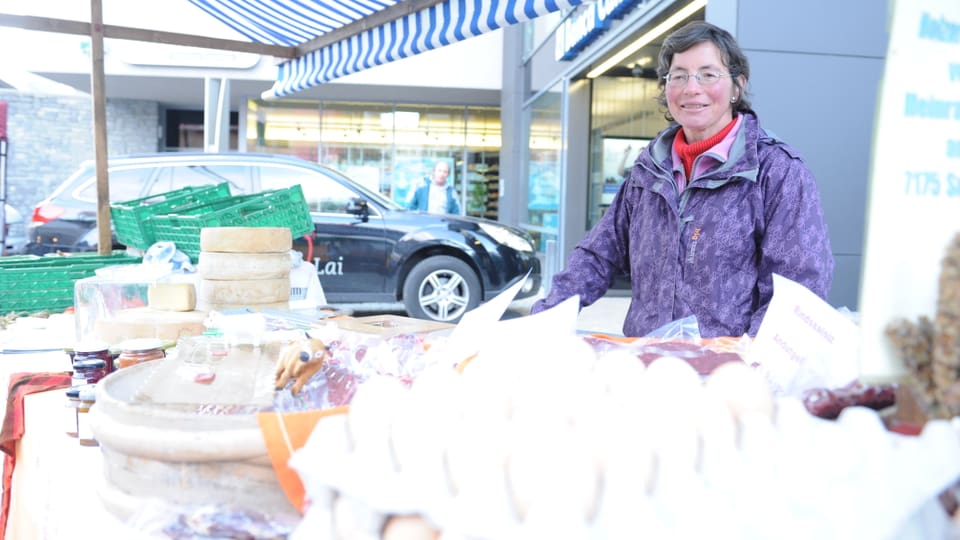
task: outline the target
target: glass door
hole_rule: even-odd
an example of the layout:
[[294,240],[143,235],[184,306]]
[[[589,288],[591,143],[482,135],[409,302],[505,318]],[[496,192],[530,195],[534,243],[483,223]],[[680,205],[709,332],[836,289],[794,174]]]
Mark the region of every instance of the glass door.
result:
[[562,119],[563,83],[558,83],[532,101],[527,110],[529,118],[527,169],[527,215],[525,226],[533,236],[539,253],[545,253],[550,240],[557,241],[559,236],[561,198]]

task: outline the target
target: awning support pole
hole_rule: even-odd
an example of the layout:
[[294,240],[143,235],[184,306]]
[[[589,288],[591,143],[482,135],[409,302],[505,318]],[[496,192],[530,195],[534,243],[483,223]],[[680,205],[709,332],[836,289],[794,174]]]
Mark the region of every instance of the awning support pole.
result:
[[91,80],[93,111],[95,164],[97,188],[97,207],[98,253],[105,256],[112,252],[112,238],[110,220],[110,204],[107,162],[107,137],[105,91],[102,6],[101,0],[91,0]]

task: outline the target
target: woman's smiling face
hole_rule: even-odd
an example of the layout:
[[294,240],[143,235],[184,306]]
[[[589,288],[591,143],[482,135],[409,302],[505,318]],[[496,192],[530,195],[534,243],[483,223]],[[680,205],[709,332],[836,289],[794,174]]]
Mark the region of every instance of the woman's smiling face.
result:
[[[683,128],[688,144],[707,139],[722,130],[732,119],[733,104],[730,99],[738,98],[736,86],[729,76],[727,68],[723,62],[720,50],[711,42],[703,42],[673,56],[670,70],[670,74],[685,73],[691,75],[685,84],[676,87],[668,84],[666,88],[666,99],[670,114]],[[703,86],[694,75],[705,71],[721,73],[722,77],[715,84]]]

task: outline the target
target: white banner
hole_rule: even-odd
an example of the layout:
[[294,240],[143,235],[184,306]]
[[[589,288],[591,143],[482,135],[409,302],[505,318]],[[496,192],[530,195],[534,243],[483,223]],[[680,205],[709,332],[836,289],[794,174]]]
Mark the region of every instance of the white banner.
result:
[[960,3],[956,0],[894,0],[890,39],[877,111],[870,182],[860,300],[862,336],[860,363],[862,378],[875,381],[894,380],[906,372],[884,334],[885,327],[896,318],[914,321],[921,315],[933,318],[935,312],[940,265],[949,241],[960,231]]

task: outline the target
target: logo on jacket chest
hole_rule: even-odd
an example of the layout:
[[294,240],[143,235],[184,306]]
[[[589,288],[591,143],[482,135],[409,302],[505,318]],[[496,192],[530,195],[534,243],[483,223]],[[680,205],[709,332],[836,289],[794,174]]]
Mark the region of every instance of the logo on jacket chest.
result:
[[701,227],[695,227],[691,236],[691,237],[687,255],[686,260],[686,264],[692,264],[694,260],[696,252],[697,246],[701,237],[702,229]]

